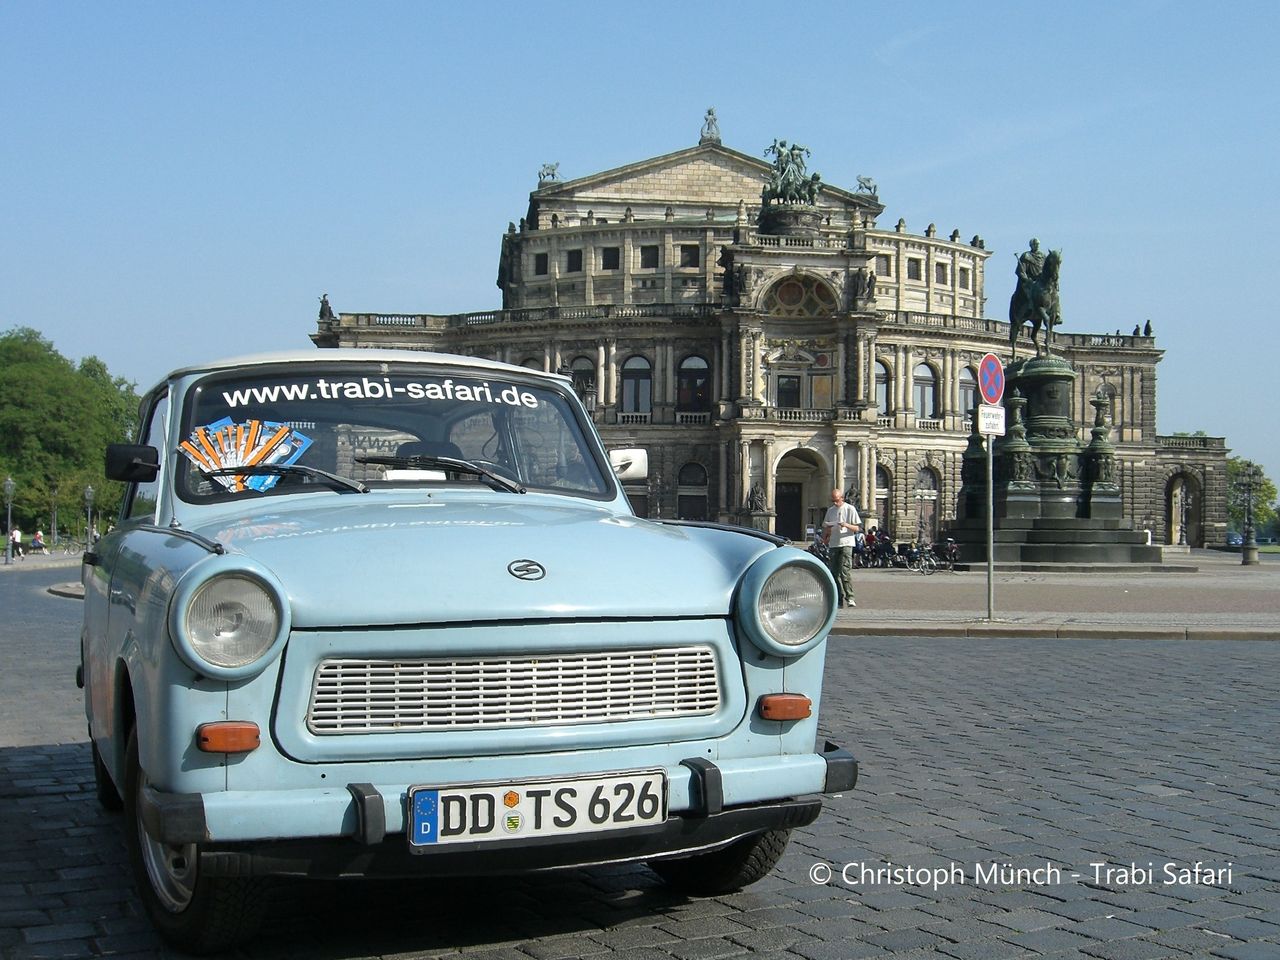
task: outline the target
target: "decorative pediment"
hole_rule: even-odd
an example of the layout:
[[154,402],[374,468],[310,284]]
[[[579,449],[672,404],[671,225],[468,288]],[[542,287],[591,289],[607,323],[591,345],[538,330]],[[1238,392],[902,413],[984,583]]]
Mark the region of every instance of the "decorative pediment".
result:
[[[585,204],[631,206],[638,212],[645,207],[672,205],[699,207],[702,214],[708,206],[723,208],[725,213],[736,215],[739,201],[758,206],[762,188],[773,167],[763,160],[713,142],[707,142],[687,149],[568,181],[545,181],[531,195],[531,201],[546,211],[563,205],[576,207]],[[881,208],[868,195],[854,193],[826,184],[820,197],[821,205],[834,208],[854,206]]]

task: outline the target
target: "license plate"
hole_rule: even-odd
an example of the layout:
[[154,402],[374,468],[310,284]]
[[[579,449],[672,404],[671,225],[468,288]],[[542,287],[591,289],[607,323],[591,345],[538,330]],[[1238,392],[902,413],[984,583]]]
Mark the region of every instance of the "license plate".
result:
[[666,819],[667,795],[665,772],[647,771],[598,777],[510,784],[502,783],[444,788],[416,787],[409,790],[409,841],[412,848],[451,843],[512,840],[636,828],[661,823]]

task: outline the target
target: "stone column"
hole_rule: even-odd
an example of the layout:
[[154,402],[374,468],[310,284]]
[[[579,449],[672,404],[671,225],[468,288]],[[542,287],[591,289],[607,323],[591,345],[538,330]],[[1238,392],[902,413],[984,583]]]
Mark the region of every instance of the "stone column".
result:
[[664,344],[662,340],[658,338],[655,342],[653,353],[653,364],[651,372],[651,412],[652,422],[660,422],[657,412],[663,402],[665,385]]
[[739,442],[740,454],[740,485],[739,506],[744,508],[748,501],[751,485],[750,481],[751,477],[750,449],[751,441],[743,440]]
[[873,487],[874,477],[869,475],[869,462],[870,444],[866,441],[860,441],[858,445],[858,474],[860,479],[859,486],[859,507],[860,513],[867,514],[873,501],[874,491]]
[[762,455],[763,461],[762,466],[766,509],[770,511],[776,511],[775,498],[775,475],[772,462],[774,442],[766,439],[763,443]]
[[[666,343],[667,359],[665,374],[667,383],[666,394],[666,403],[674,406],[676,400],[677,368],[677,344],[671,340]],[[708,378],[712,371],[708,370]]]
[[730,399],[731,389],[731,374],[730,360],[732,353],[731,335],[723,332],[720,343],[719,372],[720,387],[718,399],[725,400]]
[[608,338],[607,343],[608,405],[615,408],[618,403],[619,389],[617,359],[617,343],[616,338]]
[[836,374],[837,380],[835,394],[833,401],[835,406],[844,406],[847,402],[847,397],[851,395],[847,381],[846,341],[844,336],[840,336],[837,343]]
[[718,482],[717,486],[718,500],[718,515],[727,519],[730,511],[728,500],[728,444],[721,442],[718,446]]
[[632,294],[633,282],[632,275],[634,250],[630,231],[624,231],[622,245],[620,253],[622,260],[622,282],[623,288],[621,302],[624,306],[633,303]]
[[837,436],[834,441],[833,464],[833,486],[842,490],[846,489],[845,476],[845,442]]
[[739,354],[738,358],[739,376],[739,398],[745,400],[750,398],[751,394],[750,390],[752,381],[751,376],[750,358],[751,352],[751,338],[750,333],[740,328],[738,334]]
[[606,370],[606,348],[605,341],[601,340],[597,342],[597,353],[595,369],[595,387],[597,407],[604,407],[606,400],[605,380]]
[[759,402],[764,400],[764,365],[760,357],[760,347],[764,342],[764,334],[756,330],[751,335],[751,400]]

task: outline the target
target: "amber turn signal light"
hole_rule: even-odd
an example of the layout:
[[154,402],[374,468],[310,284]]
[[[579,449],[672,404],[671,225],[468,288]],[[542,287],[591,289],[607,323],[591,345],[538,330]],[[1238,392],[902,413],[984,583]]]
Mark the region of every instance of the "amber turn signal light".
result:
[[758,705],[758,712],[764,719],[778,721],[806,719],[812,714],[812,701],[806,696],[798,694],[784,694],[763,695],[760,699]]
[[257,724],[247,721],[224,721],[202,724],[197,728],[196,737],[198,749],[204,752],[217,753],[246,753],[255,750],[260,744],[260,732]]

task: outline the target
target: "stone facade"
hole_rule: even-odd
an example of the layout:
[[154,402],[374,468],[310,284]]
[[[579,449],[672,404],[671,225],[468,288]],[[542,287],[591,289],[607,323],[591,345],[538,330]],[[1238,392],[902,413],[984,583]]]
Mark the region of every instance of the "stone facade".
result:
[[[771,165],[711,140],[692,148],[572,181],[547,180],[531,194],[526,215],[502,236],[498,276],[503,309],[458,315],[341,313],[321,319],[313,339],[319,347],[379,347],[442,350],[571,373],[608,445],[648,447],[652,471],[648,484],[628,489],[638,513],[755,524],[799,540],[820,519],[833,485],[848,489],[868,524],[887,528],[900,539],[935,536],[955,515],[979,360],[988,352],[1009,356],[1008,323],[987,317],[984,281],[989,252],[979,236],[910,234],[904,222],[880,229],[884,208],[869,181],[858,192],[823,185],[810,236],[766,234],[759,231],[760,191]],[[1058,334],[1053,349],[1076,367],[1072,417],[1087,441],[1096,390],[1111,397],[1116,474],[1124,516],[1160,543],[1178,543],[1186,498],[1186,539],[1193,545],[1226,542],[1226,449],[1223,439],[1156,435],[1156,370],[1163,353],[1151,335],[1135,327],[1134,334]]]

